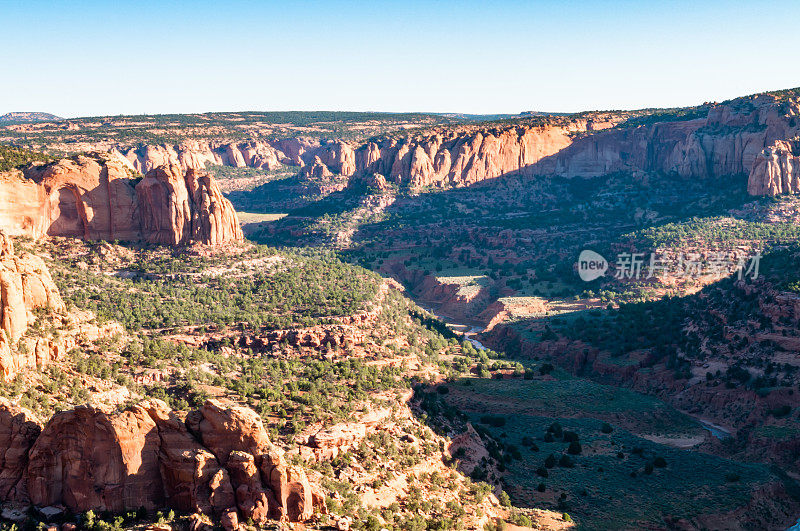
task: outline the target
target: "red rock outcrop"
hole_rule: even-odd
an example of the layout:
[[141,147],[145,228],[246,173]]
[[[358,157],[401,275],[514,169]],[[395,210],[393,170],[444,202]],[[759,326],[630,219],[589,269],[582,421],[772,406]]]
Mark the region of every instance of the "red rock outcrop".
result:
[[233,504],[233,492],[225,470],[221,468],[214,456],[193,439],[184,426],[163,402],[151,400],[119,413],[86,406],[54,415],[31,448],[26,477],[30,501],[37,506],[62,504],[74,511],[99,510],[116,512],[141,507],[153,509],[169,506],[181,510],[220,514]]
[[641,171],[676,175],[686,178],[719,178],[740,174],[748,175],[748,192],[753,195],[771,195],[800,192],[797,158],[797,140],[800,133],[800,102],[794,98],[783,102],[767,93],[709,106],[706,118],[666,121],[635,127],[617,129],[579,138],[571,146],[527,171],[534,175],[546,174],[591,177],[618,171]]
[[[356,148],[342,141],[328,141],[304,137],[267,141],[232,142],[192,140],[173,145],[164,144],[114,150],[115,158],[127,161],[130,167],[143,173],[164,165],[202,171],[210,164],[273,170],[284,164],[308,168],[306,174],[323,176],[329,172],[345,176],[381,174],[393,182],[414,188],[428,186],[464,186],[510,173],[572,177],[591,177],[619,171],[639,171],[679,175],[688,178],[719,178],[739,174],[749,175],[748,189],[753,196],[800,192],[798,173],[800,104],[796,97],[784,98],[769,94],[759,94],[721,103],[702,106],[682,120],[673,116],[655,117],[643,125],[623,125],[632,114],[621,112],[597,113],[567,117],[550,117],[547,122],[535,123],[528,120],[506,125],[470,126],[438,132],[372,140]],[[22,205],[29,215],[15,218],[16,225],[36,224],[38,203],[34,201]]]
[[286,465],[282,451],[270,442],[260,418],[253,410],[211,399],[198,411],[192,413],[187,419],[188,428],[216,455],[218,460],[230,470],[233,487],[236,493],[237,505],[241,511],[257,523],[263,523],[267,518],[303,521],[311,517],[315,507],[313,490],[302,468]]
[[[135,215],[136,199],[131,180],[136,174],[124,158],[105,155],[80,155],[51,164],[27,169],[24,175],[8,176],[18,194],[12,203],[0,205],[0,219],[3,227],[15,234],[37,237],[45,234],[95,240],[137,240],[139,233],[139,225]],[[17,212],[17,204],[21,204],[24,210]]]
[[184,511],[199,511],[218,515],[234,505],[234,494],[227,469],[221,467],[214,455],[200,444],[188,431],[184,423],[159,400],[149,400],[139,404],[155,422],[160,437],[159,456],[161,467],[161,473],[168,505]]
[[0,231],[0,376],[6,379],[27,367],[35,367],[37,363],[37,352],[22,353],[14,351],[13,346],[23,335],[29,326],[35,319],[33,311],[38,308],[48,308],[55,311],[64,311],[64,304],[44,262],[39,257],[26,252],[15,254],[12,239],[4,233]]
[[165,505],[166,497],[160,470],[159,453],[160,439],[155,422],[144,409],[138,406],[117,414],[87,406],[56,414],[48,423],[30,450],[27,478],[27,485],[31,502],[38,506],[63,505],[76,512],[95,510],[120,512],[128,508],[144,507],[151,510]]
[[222,194],[215,180],[209,174],[189,169],[185,175],[186,187],[193,205],[192,211],[191,236],[189,240],[214,245],[230,241],[239,241],[243,239],[242,230],[232,204]]
[[282,452],[270,443],[260,418],[252,410],[211,400],[187,419],[190,429],[161,401],[149,400],[121,411],[85,406],[57,414],[42,429],[30,412],[0,399],[0,442],[6,450],[0,453],[0,500],[29,502],[37,506],[63,505],[75,512],[94,510],[117,512],[140,508],[155,509],[170,507],[183,511],[213,515],[226,521],[251,519],[263,525],[269,518],[295,522],[308,520],[316,509],[324,508],[324,502],[309,482],[302,468],[286,465]]
[[572,123],[555,125],[527,126],[519,125],[461,132],[455,131],[434,134],[429,136],[400,139],[391,138],[380,142],[369,142],[356,152],[357,171],[366,174],[375,173],[383,175],[393,182],[413,187],[432,186],[462,186],[516,172],[564,149],[572,143],[572,134],[578,131],[585,131],[586,123]]
[[209,165],[218,165],[238,167],[248,167],[267,170],[277,169],[283,164],[303,167],[314,164],[315,160],[335,172],[344,175],[351,175],[356,172],[355,151],[349,144],[339,141],[328,142],[306,137],[281,139],[273,142],[261,140],[235,143],[216,141],[187,141],[174,145],[152,145],[122,150],[120,154],[126,158],[137,171],[145,173],[160,166],[169,165],[177,165],[183,170],[203,170]]
[[332,176],[333,174],[325,164],[321,160],[317,155],[312,163],[303,167],[300,172],[301,177],[305,177],[324,178]]
[[771,145],[766,147],[757,155],[752,168],[748,182],[748,192],[752,195],[776,195],[786,193],[800,193],[800,141],[777,140]]
[[796,100],[781,101],[775,96],[763,94],[709,106],[705,117],[671,121],[665,120],[635,127],[621,127],[603,131],[580,120],[537,126],[518,125],[406,138],[367,143],[356,151],[357,172],[382,174],[393,181],[411,186],[464,186],[509,173],[528,175],[557,175],[567,177],[593,177],[620,171],[639,171],[677,175],[686,178],[717,178],[741,174],[749,175],[748,191],[754,195],[770,195],[800,192],[800,170],[798,142],[800,131],[800,103]]
[[221,193],[213,178],[206,174],[190,169],[185,173],[176,165],[158,167],[148,172],[142,181],[136,185],[136,193],[140,210],[142,238],[149,243],[173,245],[183,245],[194,241],[214,245],[228,241],[235,241],[243,239],[241,228],[232,205]]
[[27,497],[26,483],[23,479],[28,465],[28,453],[34,442],[41,432],[41,425],[32,412],[11,403],[6,399],[0,397],[0,463],[0,499],[14,501],[25,501]]
[[27,169],[25,173],[11,172],[0,175],[0,227],[12,234],[37,238],[44,235],[70,237],[92,240],[142,241],[175,245],[193,242],[214,245],[243,238],[234,209],[228,200],[224,198],[213,178],[207,174],[192,170],[185,172],[176,165],[152,169],[143,180],[128,160],[116,153],[95,153],[88,155],[80,155],[51,164]]

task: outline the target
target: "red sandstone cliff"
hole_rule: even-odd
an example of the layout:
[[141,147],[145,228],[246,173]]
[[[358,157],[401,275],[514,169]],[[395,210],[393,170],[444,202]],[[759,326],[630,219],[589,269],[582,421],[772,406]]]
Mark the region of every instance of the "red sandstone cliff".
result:
[[768,93],[702,107],[698,114],[708,113],[706,117],[674,120],[654,118],[645,125],[625,126],[626,113],[600,113],[587,117],[554,118],[547,124],[516,123],[472,127],[374,140],[355,148],[341,141],[328,142],[304,138],[236,143],[190,141],[175,145],[149,146],[126,150],[124,154],[137,170],[146,171],[163,164],[177,164],[183,169],[202,169],[208,164],[274,169],[283,164],[307,167],[305,174],[326,175],[331,172],[347,176],[379,174],[394,182],[412,187],[431,186],[464,186],[510,173],[572,177],[591,177],[619,171],[638,171],[671,174],[686,178],[721,178],[737,174],[749,175],[748,191],[753,195],[770,195],[800,192],[800,104],[796,98],[782,100]]
[[12,347],[20,339],[34,319],[33,309],[46,308],[58,311],[64,311],[63,302],[44,262],[37,256],[27,253],[15,254],[11,238],[0,231],[0,376],[6,378],[25,367],[33,367],[37,366],[36,351],[25,354],[12,352]]
[[188,512],[200,512],[231,521],[252,519],[258,525],[272,519],[296,522],[309,519],[315,511],[325,510],[323,498],[309,482],[303,469],[285,464],[282,451],[270,443],[260,418],[253,410],[210,399],[201,409],[191,413],[186,425],[161,401],[149,400],[122,411],[114,411],[85,406],[56,414],[43,428],[30,412],[5,401],[0,401],[0,440],[7,449],[0,457],[0,498],[4,501],[29,502],[37,506],[63,505],[75,512],[94,510],[119,512],[144,507],[150,509],[169,507]]
[[142,241],[175,245],[194,242],[213,245],[244,238],[231,203],[223,197],[214,179],[205,173],[193,171],[184,172],[177,166],[160,167],[152,170],[137,184],[141,177],[126,159],[117,154],[95,154],[77,156],[44,166],[29,168],[25,173],[11,172],[0,175],[0,226],[12,234],[37,238],[46,235],[98,240]]
[[185,171],[190,169],[203,170],[208,165],[219,165],[273,170],[284,164],[303,167],[307,165],[312,165],[317,161],[322,165],[344,175],[352,175],[355,171],[355,154],[352,147],[341,141],[328,142],[306,137],[300,137],[275,141],[255,140],[246,142],[230,143],[215,141],[187,141],[174,145],[165,144],[145,146],[121,150],[122,154],[137,171],[144,173],[163,165],[178,165]]
[[622,128],[604,132],[578,139],[569,147],[537,167],[530,168],[530,173],[591,177],[618,171],[642,171],[676,175],[686,178],[720,178],[737,174],[749,175],[748,190],[751,195],[771,195],[800,192],[800,182],[798,182],[797,143],[800,133],[800,102],[796,99],[781,101],[770,95],[757,95],[711,106],[705,118],[661,122],[632,128]]
[[745,173],[749,176],[748,191],[753,195],[770,195],[800,192],[800,102],[796,99],[781,101],[771,95],[759,95],[710,106],[706,117],[686,120],[663,121],[632,127],[601,128],[579,120],[564,124],[536,126],[511,126],[459,133],[367,143],[356,152],[357,171],[387,175],[393,181],[416,186],[463,186],[509,173],[528,175],[556,175],[566,177],[593,177],[621,171],[671,174],[686,178],[718,178]]

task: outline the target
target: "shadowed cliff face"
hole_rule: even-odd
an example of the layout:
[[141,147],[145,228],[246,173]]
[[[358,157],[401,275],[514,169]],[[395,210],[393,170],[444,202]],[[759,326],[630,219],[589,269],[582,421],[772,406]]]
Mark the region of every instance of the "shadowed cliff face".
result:
[[11,234],[37,238],[44,235],[70,237],[92,240],[117,240],[180,245],[195,243],[214,245],[243,238],[233,206],[222,195],[213,178],[206,174],[193,171],[184,172],[178,165],[152,169],[143,179],[124,157],[113,154],[80,155],[44,166],[29,168],[25,173],[11,172],[0,175],[2,186],[0,206],[0,226]]
[[706,118],[659,123],[632,128],[622,128],[582,138],[544,163],[530,169],[531,174],[551,173],[568,177],[578,176],[591,177],[619,171],[639,171],[678,175],[685,178],[715,178],[739,174],[748,175],[748,192],[752,195],[770,195],[799,192],[796,140],[800,132],[797,121],[800,105],[797,100],[780,103],[771,95],[761,95],[712,106]]
[[508,174],[553,175],[568,177],[594,177],[621,171],[673,174],[689,178],[715,178],[741,174],[749,175],[748,192],[753,195],[771,195],[800,192],[800,149],[798,145],[800,105],[795,97],[782,102],[774,95],[763,94],[706,106],[686,119],[653,118],[642,125],[626,124],[626,113],[604,113],[591,118],[553,118],[546,123],[497,125],[378,139],[355,147],[340,141],[327,142],[305,138],[237,143],[187,142],[177,145],[148,146],[126,151],[125,156],[135,168],[145,171],[163,164],[175,164],[184,169],[202,169],[208,164],[275,170],[281,164],[314,167],[307,172],[322,174],[332,172],[347,176],[380,174],[395,183],[413,188],[426,186],[459,187]]
[[358,172],[384,174],[395,182],[413,186],[462,186],[511,173],[533,176],[548,175],[589,178],[620,172],[673,174],[686,178],[718,178],[740,174],[749,175],[748,190],[751,195],[771,195],[800,192],[800,161],[798,145],[800,105],[797,100],[781,102],[768,94],[711,106],[706,117],[653,123],[634,127],[625,124],[596,133],[597,127],[578,121],[568,125],[527,127],[522,126],[473,132],[446,137],[435,135],[422,139],[389,140],[381,144],[371,143],[358,149],[356,156]]

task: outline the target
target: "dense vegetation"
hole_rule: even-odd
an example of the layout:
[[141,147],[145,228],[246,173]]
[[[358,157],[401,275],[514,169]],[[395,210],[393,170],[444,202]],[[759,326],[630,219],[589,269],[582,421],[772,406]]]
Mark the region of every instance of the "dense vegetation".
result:
[[44,154],[28,150],[11,145],[4,144],[0,144],[0,171],[5,171],[20,167],[35,162],[39,163],[51,161],[52,158]]
[[684,245],[688,243],[703,244],[719,248],[729,248],[734,245],[758,242],[761,246],[800,241],[800,226],[792,223],[766,223],[719,216],[701,218],[696,217],[686,221],[670,223],[652,227],[623,236],[634,240],[644,248],[653,248]]
[[169,254],[160,258],[143,253],[129,266],[110,275],[100,275],[78,265],[78,260],[56,263],[53,268],[53,275],[65,300],[78,307],[92,309],[101,320],[111,319],[121,322],[130,330],[160,328],[181,325],[207,325],[226,326],[244,322],[253,328],[284,328],[293,324],[308,325],[364,310],[377,294],[377,277],[372,273],[346,266],[327,253],[313,256],[296,253],[284,256],[269,248],[255,248],[239,258],[240,262],[255,261],[257,269],[245,273],[226,270],[226,265],[200,259],[186,266]]

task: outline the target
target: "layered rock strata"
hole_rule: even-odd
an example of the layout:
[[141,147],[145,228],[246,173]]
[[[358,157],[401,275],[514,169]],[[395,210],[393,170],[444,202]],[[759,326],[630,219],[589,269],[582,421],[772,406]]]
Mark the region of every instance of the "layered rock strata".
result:
[[309,520],[315,512],[324,511],[324,499],[310,483],[303,468],[286,465],[282,451],[270,443],[260,418],[252,410],[211,399],[184,422],[160,400],[148,400],[122,411],[85,406],[56,414],[43,428],[30,412],[5,401],[0,401],[0,442],[5,450],[0,456],[0,499],[43,507],[61,505],[76,513],[90,510],[118,512],[143,508],[151,510],[168,507],[183,511],[204,513],[224,521],[244,521],[250,519],[258,525],[271,519],[295,522]]
[[557,118],[538,124],[527,122],[462,128],[403,137],[393,136],[369,141],[360,146],[302,138],[234,143],[190,141],[175,145],[149,146],[125,150],[124,155],[137,170],[146,171],[164,164],[178,165],[184,170],[205,168],[207,164],[273,169],[285,164],[300,166],[305,175],[324,176],[332,172],[347,176],[380,174],[392,182],[417,188],[427,186],[465,186],[510,173],[572,177],[592,177],[621,171],[670,174],[686,178],[722,178],[738,174],[749,175],[748,191],[753,195],[771,195],[800,192],[800,104],[796,98],[783,99],[771,94],[760,94],[717,104],[704,105],[683,118],[667,115],[625,126],[626,113],[604,113],[592,119],[584,117]]
[[88,155],[80,155],[41,167],[32,167],[23,172],[8,172],[0,175],[0,227],[12,234],[36,238],[46,235],[79,238],[89,240],[116,240],[181,245],[192,243],[215,245],[244,238],[235,211],[230,203],[221,193],[214,179],[208,173],[193,170],[185,171],[176,165],[153,168],[142,178],[125,158],[118,155],[97,153]]

